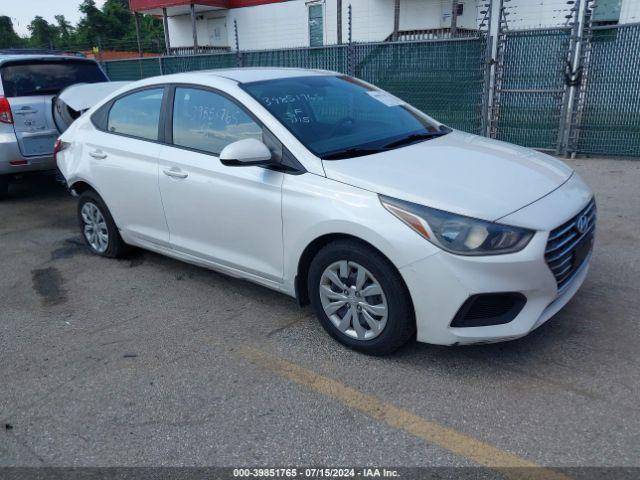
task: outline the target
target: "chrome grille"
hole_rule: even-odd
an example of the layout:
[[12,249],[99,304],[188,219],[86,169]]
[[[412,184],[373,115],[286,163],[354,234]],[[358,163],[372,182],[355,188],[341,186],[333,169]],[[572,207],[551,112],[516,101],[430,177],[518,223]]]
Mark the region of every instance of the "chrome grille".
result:
[[597,208],[593,198],[586,207],[570,220],[550,232],[545,252],[545,259],[556,280],[559,291],[563,289],[571,280],[588,257],[593,245],[593,236],[595,231]]

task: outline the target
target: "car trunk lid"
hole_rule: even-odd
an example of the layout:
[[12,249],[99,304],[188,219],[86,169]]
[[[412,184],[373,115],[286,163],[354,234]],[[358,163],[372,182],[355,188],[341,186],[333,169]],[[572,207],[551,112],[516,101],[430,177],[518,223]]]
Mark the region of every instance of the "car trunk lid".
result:
[[14,122],[14,129],[21,153],[25,156],[33,156],[48,155],[53,152],[53,146],[58,135],[58,131],[54,123],[52,115],[52,101],[53,95],[41,95],[37,96],[14,97],[8,99],[11,109]]

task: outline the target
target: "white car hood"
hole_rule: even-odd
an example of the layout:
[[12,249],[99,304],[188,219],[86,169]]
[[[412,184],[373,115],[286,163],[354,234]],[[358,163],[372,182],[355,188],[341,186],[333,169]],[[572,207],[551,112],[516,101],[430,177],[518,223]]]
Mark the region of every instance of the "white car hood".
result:
[[494,221],[539,199],[565,183],[572,176],[572,169],[560,161],[550,156],[533,150],[499,141],[457,131],[441,137],[381,153],[348,159],[322,161],[328,178],[385,195],[431,207],[486,220]]

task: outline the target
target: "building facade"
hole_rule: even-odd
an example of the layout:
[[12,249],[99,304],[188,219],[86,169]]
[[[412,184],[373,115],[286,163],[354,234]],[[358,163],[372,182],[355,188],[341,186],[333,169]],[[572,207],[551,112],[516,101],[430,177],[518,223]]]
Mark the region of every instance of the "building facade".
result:
[[[349,9],[351,9],[351,39],[355,42],[379,42],[394,39],[445,37],[450,34],[453,19],[458,34],[478,29],[483,21],[488,2],[498,4],[500,0],[237,0],[130,0],[130,7],[133,12],[163,16],[165,26],[165,39],[171,54],[192,53],[195,45],[198,52],[235,49],[237,44],[241,50],[255,50],[328,45],[347,42],[349,30]],[[566,23],[572,5],[565,0],[510,0],[505,6],[509,28],[521,29],[559,26]],[[593,20],[606,24],[617,23],[632,23],[640,21],[640,0],[598,0],[599,5]]]

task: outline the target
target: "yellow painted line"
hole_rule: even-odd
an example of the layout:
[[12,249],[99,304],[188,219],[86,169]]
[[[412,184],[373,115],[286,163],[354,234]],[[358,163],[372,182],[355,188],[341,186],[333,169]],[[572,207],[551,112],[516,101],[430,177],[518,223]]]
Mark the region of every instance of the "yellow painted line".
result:
[[525,459],[433,421],[427,420],[417,415],[327,377],[268,353],[248,347],[240,347],[240,352],[243,357],[296,383],[340,402],[394,428],[407,432],[430,443],[441,447],[478,464],[498,471],[506,477],[514,479],[541,480],[568,480],[569,478],[559,472],[542,467]]

